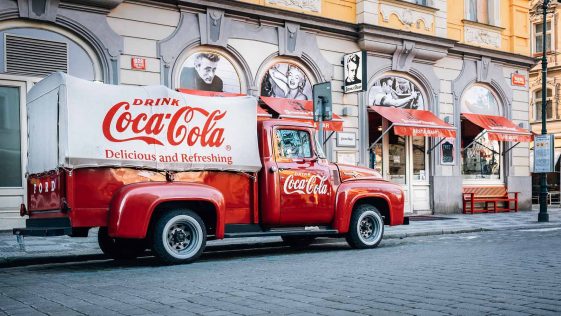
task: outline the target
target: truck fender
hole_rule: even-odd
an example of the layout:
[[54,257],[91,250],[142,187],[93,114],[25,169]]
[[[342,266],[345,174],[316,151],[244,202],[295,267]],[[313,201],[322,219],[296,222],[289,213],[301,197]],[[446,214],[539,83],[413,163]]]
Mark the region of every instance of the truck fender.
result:
[[396,185],[391,184],[387,187],[384,182],[377,183],[374,187],[371,181],[353,181],[341,184],[337,191],[336,200],[336,210],[333,228],[337,229],[340,233],[348,233],[350,220],[356,203],[362,199],[369,198],[374,198],[381,199],[387,203],[391,221],[390,225],[397,225],[403,222],[403,207],[394,207],[397,205],[402,205],[403,194],[401,193],[401,189],[397,190],[387,190]]
[[152,215],[157,206],[165,202],[198,201],[211,202],[216,212],[216,229],[215,236],[219,239],[224,237],[225,202],[222,193],[213,187],[206,185],[193,183],[147,182],[145,183],[137,183],[124,186],[115,193],[110,203],[108,227],[109,236],[123,238],[145,238],[148,230]]

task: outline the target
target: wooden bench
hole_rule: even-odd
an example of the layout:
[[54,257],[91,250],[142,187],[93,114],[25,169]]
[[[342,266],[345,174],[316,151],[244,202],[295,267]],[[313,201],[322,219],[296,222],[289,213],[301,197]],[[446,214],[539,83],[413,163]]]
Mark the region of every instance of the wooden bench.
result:
[[470,213],[503,212],[518,211],[518,196],[519,192],[507,192],[506,186],[463,186],[463,214]]

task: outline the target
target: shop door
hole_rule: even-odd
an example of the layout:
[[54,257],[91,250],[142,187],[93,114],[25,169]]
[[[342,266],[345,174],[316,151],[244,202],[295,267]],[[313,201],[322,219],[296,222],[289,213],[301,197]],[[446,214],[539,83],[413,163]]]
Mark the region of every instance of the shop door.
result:
[[24,180],[25,160],[25,153],[27,152],[25,135],[26,127],[25,97],[27,85],[25,81],[0,80],[0,230],[9,229],[23,224],[23,221],[19,215],[19,210],[20,204],[25,202],[25,188],[26,184]]
[[[392,129],[373,148],[371,154],[371,167],[382,172],[385,178],[394,183],[401,185],[405,194],[405,213],[421,212],[430,212],[430,189],[427,148],[427,138],[396,135]],[[385,121],[379,123],[384,127],[379,130],[387,129],[389,124]]]

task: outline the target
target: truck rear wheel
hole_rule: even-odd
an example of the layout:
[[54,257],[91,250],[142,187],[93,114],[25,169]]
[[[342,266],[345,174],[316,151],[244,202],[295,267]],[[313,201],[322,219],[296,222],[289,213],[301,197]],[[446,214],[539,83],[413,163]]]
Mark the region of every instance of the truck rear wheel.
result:
[[372,248],[377,247],[383,238],[384,226],[384,220],[376,207],[368,204],[363,204],[356,207],[352,214],[349,229],[349,231],[346,236],[346,240],[351,247],[359,249]]
[[98,234],[98,243],[100,248],[105,255],[113,259],[133,259],[142,255],[145,251],[147,247],[146,246],[145,240],[128,239],[118,238],[113,238],[108,235],[107,227],[100,227]]
[[183,263],[191,263],[200,257],[206,245],[206,228],[204,222],[195,212],[185,209],[168,212],[158,219],[154,226],[153,235],[153,244],[152,249],[157,257],[166,263],[172,264]]

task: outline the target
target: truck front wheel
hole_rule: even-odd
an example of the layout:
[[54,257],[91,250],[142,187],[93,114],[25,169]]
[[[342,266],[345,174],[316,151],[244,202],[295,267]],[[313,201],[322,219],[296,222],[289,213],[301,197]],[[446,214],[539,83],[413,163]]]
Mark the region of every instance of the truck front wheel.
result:
[[352,214],[349,229],[349,231],[346,236],[346,240],[351,247],[359,249],[369,248],[373,248],[377,247],[383,238],[384,226],[384,220],[376,207],[368,204],[363,204],[356,207]]
[[172,264],[193,262],[200,257],[206,245],[206,230],[205,225],[201,218],[194,212],[190,210],[182,209],[184,210],[176,210],[166,213],[156,221],[153,232],[153,244],[152,249],[157,257],[166,263]]
[[133,259],[142,255],[145,251],[147,247],[146,246],[145,240],[129,239],[117,238],[113,238],[108,235],[107,227],[100,227],[98,233],[98,243],[100,248],[105,255],[113,259]]

